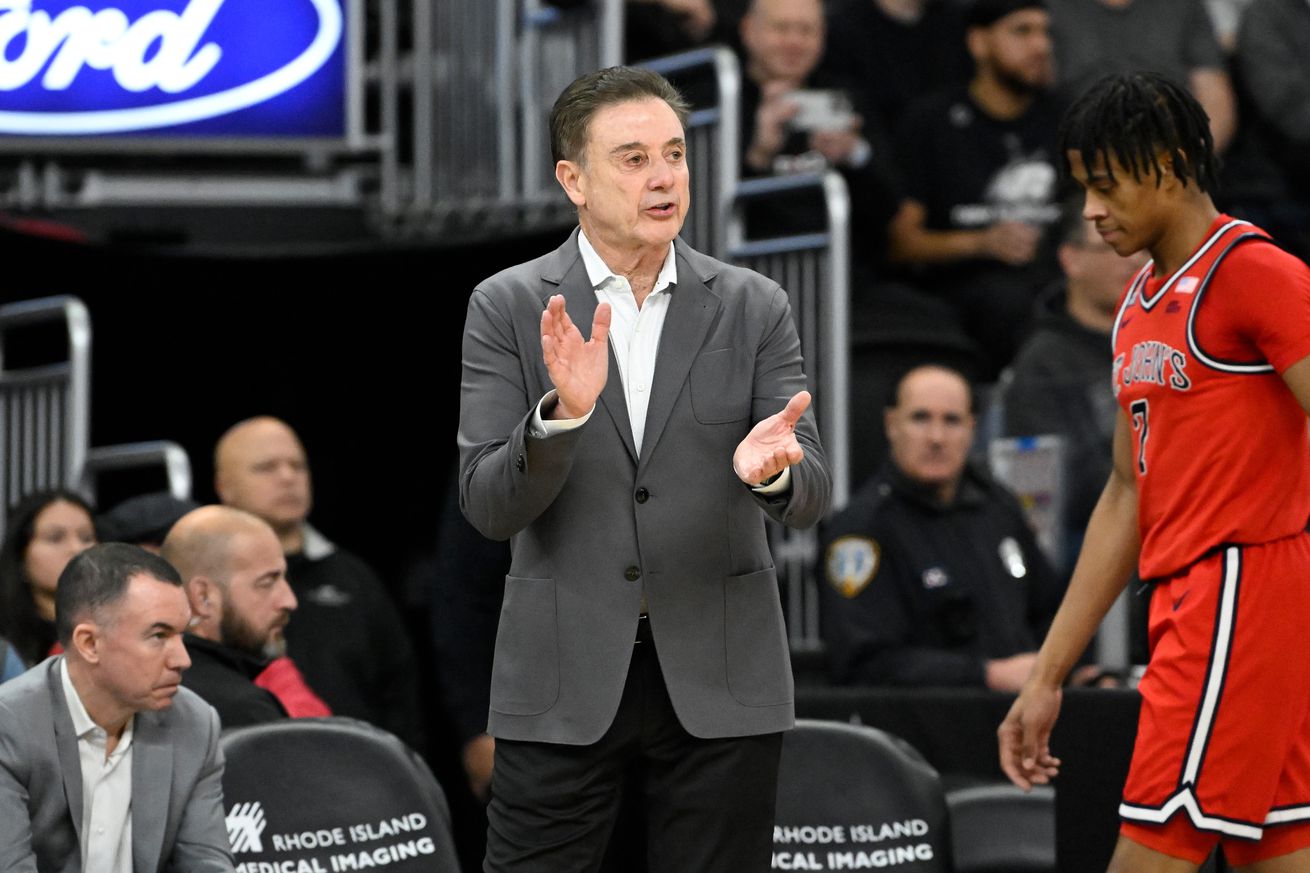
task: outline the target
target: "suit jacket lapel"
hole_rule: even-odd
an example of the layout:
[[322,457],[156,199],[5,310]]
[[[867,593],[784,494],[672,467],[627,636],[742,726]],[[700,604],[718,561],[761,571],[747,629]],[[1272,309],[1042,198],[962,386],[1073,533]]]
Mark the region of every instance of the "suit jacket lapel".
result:
[[647,413],[639,470],[647,463],[665,428],[677,398],[682,391],[690,369],[720,308],[720,301],[693,268],[678,246],[678,283],[673,289],[661,336]]
[[167,816],[173,765],[173,751],[159,713],[143,712],[136,715],[132,754],[132,809],[133,863],[135,871],[154,871],[159,868]]
[[72,823],[80,844],[81,836],[83,802],[81,764],[76,735],[63,690],[60,660],[55,660],[48,671],[47,678],[54,705],[53,710],[55,742],[62,772],[65,794]]
[[[557,252],[560,256],[542,278],[548,283],[546,298],[560,292],[565,298],[566,311],[585,338],[589,338],[591,325],[594,318],[597,301],[578,248],[576,230],[568,242]],[[610,347],[608,378],[597,405],[603,407],[613,422],[633,463],[637,463],[637,454],[618,366],[612,347]]]

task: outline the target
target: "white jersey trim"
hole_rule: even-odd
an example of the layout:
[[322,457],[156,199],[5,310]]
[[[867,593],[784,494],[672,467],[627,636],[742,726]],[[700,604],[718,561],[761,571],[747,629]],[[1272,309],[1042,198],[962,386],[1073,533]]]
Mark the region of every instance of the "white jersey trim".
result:
[[1263,836],[1263,827],[1239,823],[1207,815],[1202,811],[1190,786],[1176,793],[1160,808],[1143,807],[1121,802],[1119,810],[1120,816],[1125,819],[1153,824],[1163,824],[1180,808],[1185,810],[1193,825],[1199,830],[1216,831],[1226,835],[1248,839],[1257,840]]
[[[1232,836],[1258,840],[1262,835],[1262,826],[1229,820],[1206,814],[1201,808],[1194,792],[1205,756],[1226,676],[1232,641],[1241,571],[1241,551],[1239,546],[1227,546],[1223,552],[1224,572],[1219,598],[1219,609],[1203,695],[1189,745],[1177,791],[1159,807],[1148,807],[1122,802],[1118,811],[1123,818],[1157,824],[1165,822],[1181,808],[1186,810],[1193,825],[1200,830],[1216,831]],[[1270,817],[1286,814],[1310,818],[1310,807],[1271,811]]]
[[1187,786],[1196,784],[1212,728],[1226,674],[1231,646],[1238,588],[1241,572],[1241,559],[1239,546],[1228,546],[1224,552],[1224,574],[1220,594],[1219,613],[1208,673],[1200,711],[1188,753],[1182,779]]
[[1111,350],[1117,348],[1117,338],[1122,318],[1135,299],[1139,298],[1146,279],[1150,274],[1153,265],[1149,262],[1141,268],[1129,284],[1127,292],[1115,318],[1111,338]]
[[1265,819],[1265,825],[1274,825],[1291,823],[1310,819],[1310,806],[1299,806],[1297,807],[1289,807],[1272,810]]
[[1235,238],[1216,259],[1197,288],[1186,324],[1186,336],[1188,345],[1195,357],[1208,367],[1219,371],[1240,374],[1261,374],[1274,372],[1274,367],[1267,363],[1248,363],[1224,362],[1209,356],[1202,350],[1195,334],[1195,320],[1201,304],[1215,272],[1229,252],[1244,240],[1253,239],[1269,240],[1266,236],[1258,233],[1243,233]]
[[[1153,308],[1174,284],[1179,279],[1229,230],[1238,226],[1253,226],[1248,222],[1237,218],[1225,224],[1212,234],[1202,246],[1160,287],[1155,295],[1150,298],[1142,297],[1142,307],[1148,311]],[[1154,264],[1152,260],[1147,266],[1153,269]]]

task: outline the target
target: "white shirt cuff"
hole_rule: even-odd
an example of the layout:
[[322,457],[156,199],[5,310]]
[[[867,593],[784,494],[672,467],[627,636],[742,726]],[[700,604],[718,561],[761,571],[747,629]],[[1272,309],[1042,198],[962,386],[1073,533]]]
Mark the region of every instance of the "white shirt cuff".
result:
[[554,401],[557,397],[557,391],[553,388],[539,401],[534,410],[528,429],[528,436],[535,438],[544,438],[571,430],[581,426],[588,421],[594,410],[594,406],[584,416],[575,419],[545,420],[542,415],[542,408],[549,401]]
[[759,486],[752,486],[752,491],[762,496],[771,496],[785,492],[790,486],[790,467],[786,467],[781,473],[776,480],[767,485]]

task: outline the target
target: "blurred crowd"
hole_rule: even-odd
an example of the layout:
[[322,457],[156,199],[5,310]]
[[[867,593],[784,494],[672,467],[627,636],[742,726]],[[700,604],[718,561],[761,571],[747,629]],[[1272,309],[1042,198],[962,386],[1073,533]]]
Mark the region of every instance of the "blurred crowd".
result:
[[[977,374],[986,382],[997,378],[1043,313],[1043,295],[1059,277],[1060,203],[1066,195],[1053,149],[1062,108],[1101,74],[1148,68],[1186,85],[1206,110],[1225,167],[1217,197],[1219,208],[1259,224],[1303,259],[1310,250],[1310,62],[1301,48],[1310,43],[1310,7],[1300,0],[1047,0],[1040,2],[921,0],[632,0],[626,5],[629,58],[639,59],[717,42],[737,50],[743,74],[741,168],[743,177],[837,169],[849,184],[853,210],[852,311],[855,331],[887,332],[889,325],[963,336],[978,359]],[[812,229],[812,211],[786,204],[752,229],[752,236]]]

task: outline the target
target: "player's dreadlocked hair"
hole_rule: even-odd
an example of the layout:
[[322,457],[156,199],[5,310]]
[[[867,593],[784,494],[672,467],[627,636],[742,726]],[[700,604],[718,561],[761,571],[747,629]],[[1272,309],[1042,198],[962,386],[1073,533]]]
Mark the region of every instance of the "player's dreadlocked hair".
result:
[[1059,128],[1059,148],[1066,176],[1070,173],[1068,152],[1078,151],[1086,168],[1094,166],[1098,158],[1104,158],[1106,174],[1113,178],[1110,156],[1130,170],[1137,181],[1153,172],[1158,184],[1163,172],[1157,157],[1162,153],[1170,157],[1174,174],[1185,185],[1194,180],[1201,191],[1213,191],[1217,180],[1218,164],[1207,114],[1191,93],[1165,77],[1147,71],[1108,75],[1090,88],[1067,111]]

